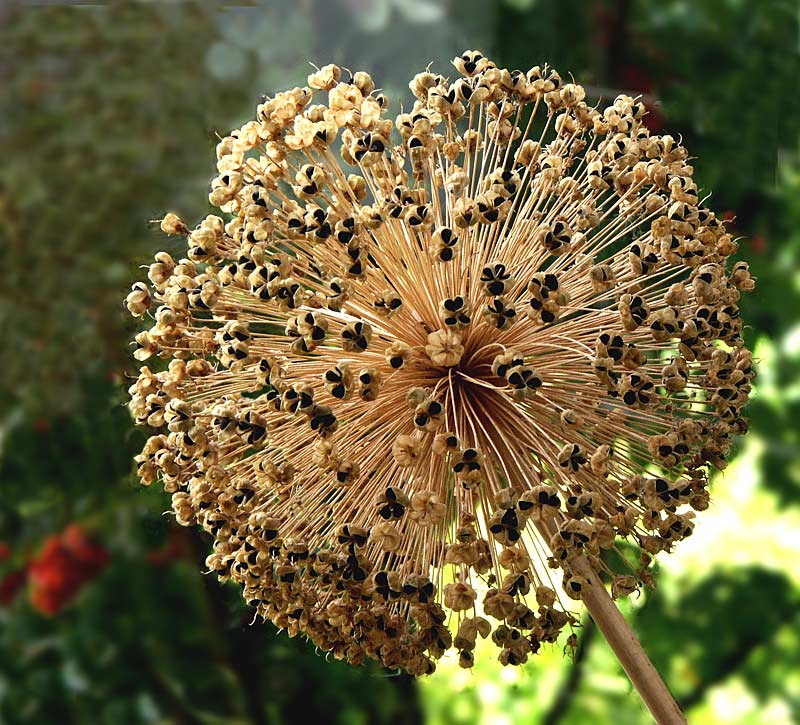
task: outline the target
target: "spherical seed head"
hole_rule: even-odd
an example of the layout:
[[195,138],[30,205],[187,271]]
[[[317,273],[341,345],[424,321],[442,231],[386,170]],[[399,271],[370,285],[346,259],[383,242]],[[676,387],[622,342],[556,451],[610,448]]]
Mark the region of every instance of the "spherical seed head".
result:
[[428,674],[446,651],[455,647],[461,666],[472,667],[477,636],[493,638],[502,664],[520,664],[574,621],[564,606],[583,595],[589,582],[573,566],[578,558],[600,571],[602,554],[619,536],[642,549],[639,562],[613,577],[613,595],[625,596],[649,580],[650,555],[668,551],[693,531],[693,512],[708,508],[707,471],[725,466],[732,438],[748,429],[742,413],[754,374],[752,356],[742,343],[738,297],[754,287],[745,262],[728,263],[737,246],[722,221],[702,205],[685,149],[673,137],[649,135],[641,102],[623,95],[602,111],[586,105],[584,90],[544,65],[523,73],[499,68],[477,50],[455,58],[456,80],[425,71],[412,79],[413,108],[391,120],[370,76],[327,65],[308,76],[308,86],[279,93],[258,106],[256,118],[220,141],[209,201],[220,210],[191,230],[174,214],[164,216],[163,231],[187,236],[186,259],[160,253],[125,301],[133,316],[153,316],[154,325],[136,336],[135,358],[171,360],[161,373],[145,368],[130,389],[133,419],[155,430],[136,461],[143,484],[163,481],[180,524],[201,526],[215,538],[208,567],[239,584],[259,615],[356,664],[368,657],[415,674]]

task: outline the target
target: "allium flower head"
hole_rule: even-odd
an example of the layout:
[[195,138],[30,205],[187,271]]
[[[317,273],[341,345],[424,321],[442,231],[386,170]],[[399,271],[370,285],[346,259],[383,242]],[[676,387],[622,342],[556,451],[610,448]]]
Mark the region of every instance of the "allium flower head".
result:
[[[626,595],[648,582],[650,557],[692,533],[695,512],[708,507],[707,471],[724,467],[732,437],[747,430],[740,411],[750,392],[752,357],[742,344],[739,296],[754,287],[746,263],[728,261],[738,248],[722,221],[702,204],[687,151],[676,138],[648,133],[642,103],[623,94],[604,110],[587,105],[584,89],[544,65],[524,72],[502,69],[474,50],[454,59],[455,79],[423,71],[410,81],[414,104],[392,120],[371,76],[328,65],[309,76],[307,86],[280,93],[258,106],[256,118],[220,141],[209,201],[220,210],[191,230],[173,213],[162,220],[164,232],[188,236],[186,259],[157,254],[145,283],[136,283],[126,302],[133,315],[154,317],[153,327],[137,336],[136,359],[170,361],[161,373],[143,366],[129,405],[136,422],[157,429],[137,458],[142,482],[163,481],[181,525],[199,524],[215,538],[208,568],[241,584],[248,602],[279,627],[308,637],[320,648],[357,664],[368,657],[415,674],[428,673],[451,647],[469,668],[478,637],[492,636],[503,664],[519,664],[574,622],[565,597],[580,599],[587,585],[586,566],[611,578],[614,595]],[[619,547],[626,568],[614,572],[603,553],[623,540],[639,549]]]

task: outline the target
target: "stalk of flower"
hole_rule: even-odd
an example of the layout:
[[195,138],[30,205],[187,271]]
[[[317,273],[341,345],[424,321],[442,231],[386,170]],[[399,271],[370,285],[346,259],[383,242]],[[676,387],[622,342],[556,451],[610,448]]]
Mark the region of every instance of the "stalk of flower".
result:
[[[622,95],[604,110],[586,105],[583,89],[546,66],[524,72],[503,70],[475,50],[455,58],[456,80],[426,71],[412,78],[413,108],[389,120],[386,100],[368,74],[326,66],[309,76],[307,86],[280,93],[258,106],[256,118],[220,140],[209,200],[219,211],[192,229],[172,213],[161,221],[165,233],[188,236],[188,255],[178,261],[162,251],[126,300],[133,315],[153,317],[154,326],[136,336],[136,359],[170,361],[160,373],[145,366],[130,391],[135,422],[156,429],[137,459],[142,483],[164,482],[180,524],[201,526],[215,538],[208,569],[240,583],[259,615],[354,664],[370,658],[417,675],[433,672],[437,658],[454,649],[462,666],[471,667],[478,637],[492,637],[502,664],[518,665],[577,623],[568,602],[583,599],[600,626],[622,627],[598,575],[610,581],[613,596],[625,596],[652,582],[651,560],[693,532],[695,512],[708,507],[707,472],[725,465],[732,437],[748,429],[741,412],[753,378],[752,356],[742,343],[738,297],[755,286],[745,262],[729,262],[738,247],[721,220],[702,204],[686,149],[675,138],[648,133],[642,102]],[[628,670],[650,666],[645,680],[631,676],[660,722],[683,719],[634,637],[617,651]],[[614,571],[604,553],[613,550],[624,568]]]

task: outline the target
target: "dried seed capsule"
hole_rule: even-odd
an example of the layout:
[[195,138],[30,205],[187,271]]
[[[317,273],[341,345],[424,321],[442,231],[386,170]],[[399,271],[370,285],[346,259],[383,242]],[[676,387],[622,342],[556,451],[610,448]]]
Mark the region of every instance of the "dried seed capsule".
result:
[[505,264],[501,262],[495,262],[483,267],[480,278],[486,294],[495,297],[508,293],[514,284],[514,275],[507,269]]
[[392,369],[396,370],[401,368],[407,363],[411,356],[411,347],[406,343],[399,341],[395,341],[385,349],[385,354],[386,360]]
[[458,297],[444,299],[439,306],[439,317],[445,327],[455,330],[462,330],[469,326],[471,322],[469,302],[463,297],[457,296]]
[[368,323],[361,321],[349,322],[342,330],[341,334],[342,342],[342,347],[345,351],[359,353],[364,352],[368,346],[372,336],[372,328]]
[[484,317],[498,330],[502,330],[506,329],[512,325],[516,318],[516,311],[514,307],[510,305],[503,298],[495,297],[483,307],[481,311]]

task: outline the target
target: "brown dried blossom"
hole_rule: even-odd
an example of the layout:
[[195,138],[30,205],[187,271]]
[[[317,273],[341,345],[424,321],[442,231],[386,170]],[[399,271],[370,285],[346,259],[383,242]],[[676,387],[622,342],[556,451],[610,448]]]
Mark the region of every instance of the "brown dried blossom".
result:
[[724,467],[733,436],[748,429],[742,414],[753,376],[752,356],[742,343],[738,298],[754,284],[743,261],[727,266],[737,246],[722,221],[701,204],[687,150],[674,137],[651,135],[642,123],[644,105],[623,94],[604,110],[586,105],[584,89],[544,65],[524,72],[503,70],[475,50],[455,58],[456,80],[425,71],[410,81],[415,103],[393,121],[370,76],[328,65],[308,77],[308,86],[282,92],[259,105],[255,119],[220,140],[209,201],[220,210],[192,230],[173,213],[163,218],[163,232],[187,236],[187,257],[176,260],[162,251],[125,301],[131,313],[155,323],[136,337],[136,359],[170,361],[160,373],[145,366],[130,390],[134,421],[156,429],[137,459],[142,483],[164,482],[181,525],[200,525],[215,538],[208,569],[240,583],[259,615],[354,664],[368,657],[418,675],[434,671],[435,660],[454,647],[463,667],[473,665],[476,639],[491,635],[503,664],[520,664],[574,621],[563,598],[580,599],[588,581],[572,568],[579,557],[612,580],[614,595],[627,595],[652,579],[644,563],[614,573],[601,555],[622,539],[641,547],[643,563],[691,533],[694,511],[708,507],[707,471]]

